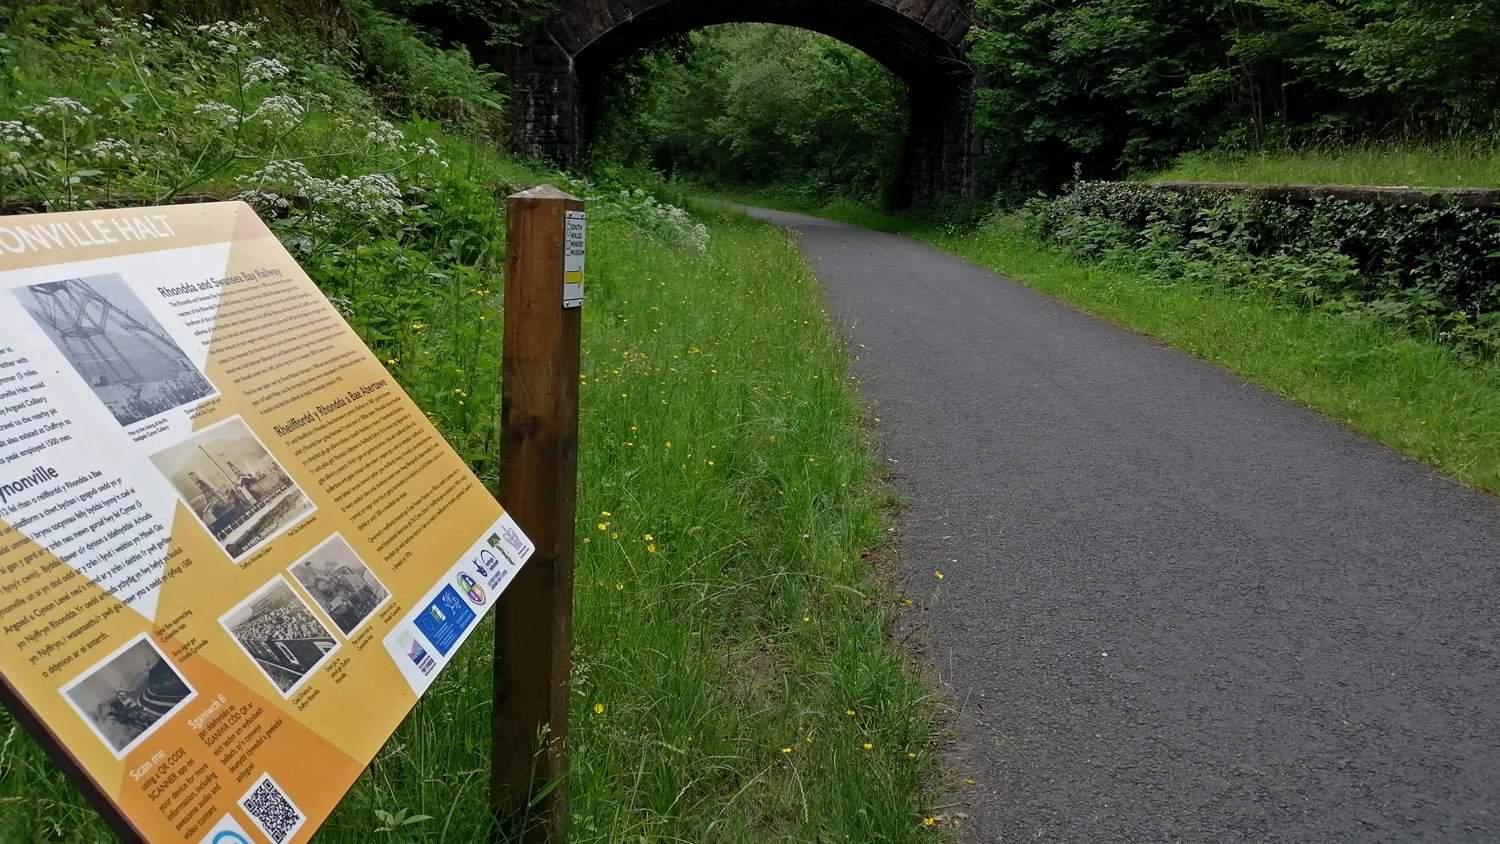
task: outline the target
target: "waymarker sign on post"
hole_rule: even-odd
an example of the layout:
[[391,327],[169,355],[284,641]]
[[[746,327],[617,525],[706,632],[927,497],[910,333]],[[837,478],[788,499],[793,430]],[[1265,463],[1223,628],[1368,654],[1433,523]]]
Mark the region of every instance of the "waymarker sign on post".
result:
[[586,216],[584,211],[565,211],[565,247],[563,308],[581,308],[584,298],[586,243]]
[[246,204],[216,204],[0,218],[0,543],[0,687],[7,705],[77,780],[123,837],[154,842],[306,841],[504,591],[532,555],[533,545]]

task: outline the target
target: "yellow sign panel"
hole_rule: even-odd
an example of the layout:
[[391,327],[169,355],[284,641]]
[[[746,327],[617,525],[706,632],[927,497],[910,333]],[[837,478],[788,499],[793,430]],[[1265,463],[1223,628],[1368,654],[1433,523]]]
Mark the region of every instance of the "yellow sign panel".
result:
[[249,207],[240,202],[0,218],[0,479],[0,671],[7,703],[113,812],[115,825],[147,841],[306,841],[532,554],[532,545]]

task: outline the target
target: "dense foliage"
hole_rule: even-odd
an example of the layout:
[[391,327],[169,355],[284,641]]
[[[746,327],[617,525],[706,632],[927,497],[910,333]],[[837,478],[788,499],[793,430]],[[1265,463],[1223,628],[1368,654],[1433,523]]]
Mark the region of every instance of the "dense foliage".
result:
[[1500,215],[1491,210],[1380,204],[1349,200],[1287,201],[1228,193],[1181,192],[1141,183],[1082,182],[1057,199],[1033,201],[1026,210],[1033,232],[1079,259],[1127,264],[1149,277],[1168,282],[1189,281],[1262,290],[1309,308],[1366,316],[1397,324],[1423,337],[1447,344],[1465,356],[1488,358],[1500,351]]
[[595,153],[596,160],[636,165],[725,186],[788,185],[819,194],[839,193],[863,200],[882,200],[893,187],[906,130],[905,88],[887,70],[861,52],[808,31],[763,25],[735,25],[712,28],[634,58],[614,75]]
[[990,152],[989,165],[1001,185],[1025,190],[1061,184],[1076,165],[1089,175],[1118,175],[1136,167],[1154,166],[1183,150],[1207,147],[1240,148],[1337,141],[1347,142],[1399,134],[1416,137],[1492,131],[1500,105],[1500,0],[977,0],[971,55],[981,78],[979,123]]
[[346,2],[355,22],[351,54],[358,60],[364,84],[375,93],[386,111],[402,114],[414,113],[430,118],[468,123],[498,137],[504,106],[505,81],[501,74],[474,62],[465,46],[442,46],[435,35],[403,18],[360,0]]

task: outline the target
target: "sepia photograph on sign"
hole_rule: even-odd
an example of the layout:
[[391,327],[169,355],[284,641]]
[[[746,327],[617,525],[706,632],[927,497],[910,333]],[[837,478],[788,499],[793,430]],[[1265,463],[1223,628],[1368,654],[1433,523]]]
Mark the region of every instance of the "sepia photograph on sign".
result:
[[192,688],[146,634],[142,634],[61,690],[62,694],[117,758],[123,756],[197,695]]
[[238,561],[314,511],[314,504],[239,417],[232,417],[150,457],[152,461],[166,477],[192,511],[234,561]]
[[338,646],[337,640],[293,589],[283,576],[278,575],[219,619],[220,623],[283,696],[290,696]]
[[336,534],[290,568],[291,574],[347,638],[391,596],[389,592],[340,535]]
[[120,424],[127,427],[170,410],[208,398],[217,391],[119,275],[111,274],[32,285],[15,291],[26,311]]

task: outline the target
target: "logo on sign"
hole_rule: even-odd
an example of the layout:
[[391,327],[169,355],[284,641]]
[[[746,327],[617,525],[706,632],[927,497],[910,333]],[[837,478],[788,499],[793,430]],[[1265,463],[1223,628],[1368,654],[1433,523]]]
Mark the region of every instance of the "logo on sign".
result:
[[500,567],[498,558],[494,554],[487,550],[482,550],[479,556],[476,560],[472,561],[475,568],[481,576],[487,576],[492,571]]
[[485,599],[485,593],[482,586],[472,577],[466,573],[461,573],[458,577],[458,582],[461,588],[465,590],[465,594],[469,601],[475,605],[482,606]]
[[436,666],[436,661],[411,633],[403,633],[399,640],[399,644],[409,660],[415,665],[422,674],[429,675]]
[[413,622],[440,655],[446,657],[477,617],[475,613],[451,585],[446,585]]
[[523,557],[530,552],[531,546],[522,537],[518,531],[514,528],[508,526],[503,529],[504,537],[506,541],[517,553],[517,555]]
[[487,583],[491,589],[498,590],[508,574],[496,556],[487,550],[483,550],[474,564],[480,575],[487,578]]

